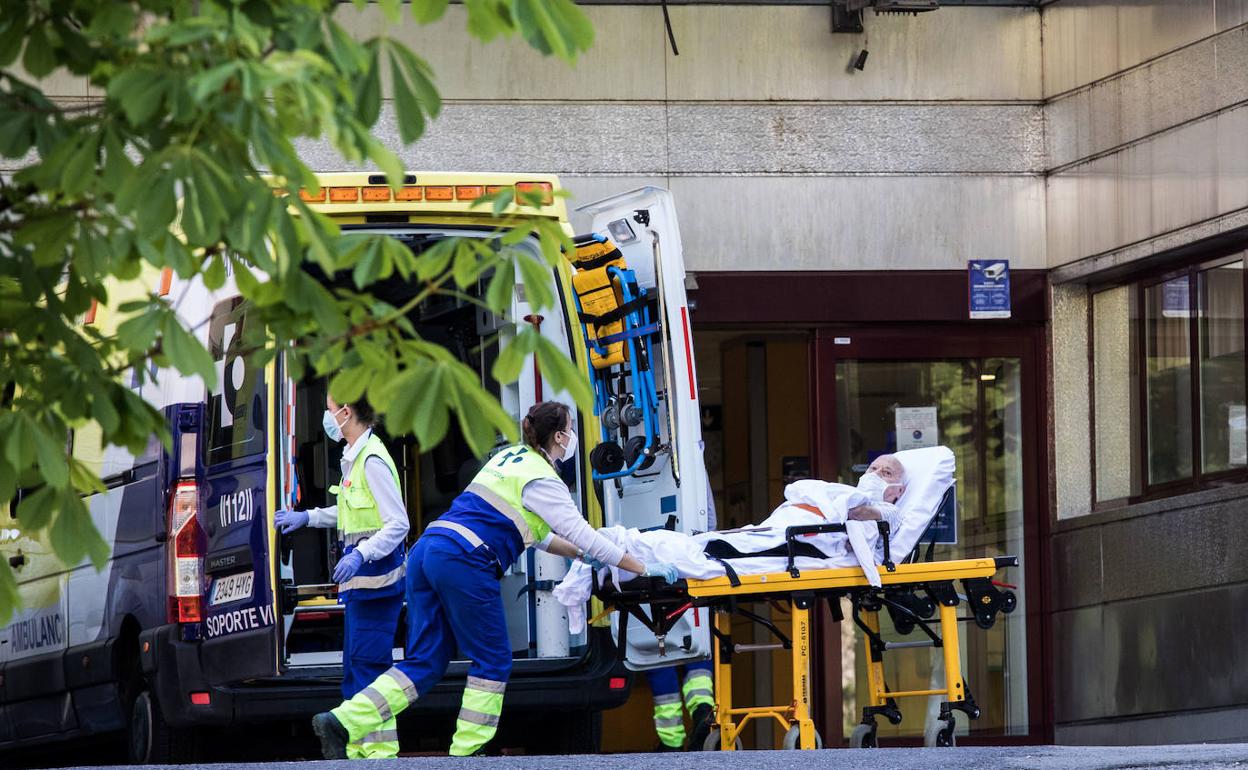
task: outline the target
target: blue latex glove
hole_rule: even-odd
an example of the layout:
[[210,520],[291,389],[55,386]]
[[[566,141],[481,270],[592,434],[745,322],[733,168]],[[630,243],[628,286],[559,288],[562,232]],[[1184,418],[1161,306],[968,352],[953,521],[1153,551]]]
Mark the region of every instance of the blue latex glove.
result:
[[661,578],[668,583],[675,583],[679,578],[678,570],[674,564],[663,562],[656,562],[646,565],[646,569],[641,575],[645,577],[657,577]]
[[278,510],[275,514],[275,527],[283,534],[289,534],[309,524],[309,514],[305,511],[284,510]]
[[342,557],[335,567],[332,578],[338,584],[344,583],[352,579],[358,572],[364,563],[364,556],[357,550],[352,550]]
[[603,569],[610,566],[587,554],[583,554],[580,558],[581,561],[595,570]]

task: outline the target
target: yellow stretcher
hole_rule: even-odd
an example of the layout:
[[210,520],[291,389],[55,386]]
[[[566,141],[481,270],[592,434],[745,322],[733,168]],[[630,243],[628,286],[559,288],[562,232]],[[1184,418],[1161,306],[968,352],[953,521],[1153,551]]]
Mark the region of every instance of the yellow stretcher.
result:
[[[910,697],[944,696],[936,731],[924,737],[927,745],[953,746],[954,709],[973,719],[980,715],[961,671],[958,622],[969,619],[984,630],[994,625],[997,614],[1015,610],[1016,596],[991,579],[999,569],[1019,564],[1014,556],[894,565],[887,555],[887,524],[879,524],[886,545],[880,588],[869,585],[860,567],[799,571],[794,566],[794,539],[813,530],[836,531],[837,524],[789,528],[786,539],[790,543],[787,570],[770,574],[734,575],[706,580],[681,580],[671,585],[654,578],[639,578],[619,588],[604,585],[595,592],[611,608],[631,615],[656,634],[662,652],[667,644],[666,633],[683,613],[694,607],[708,608],[713,616],[716,713],[719,749],[739,749],[738,735],[754,719],[776,719],[785,733],[785,748],[822,749],[810,712],[810,611],[820,599],[828,600],[834,621],[843,621],[840,599],[849,598],[855,623],[863,630],[868,661],[868,705],[863,708],[863,719],[850,736],[851,748],[876,747],[876,717],[883,717],[898,725],[903,718],[895,700]],[[732,662],[735,654],[781,649],[792,649],[793,703],[743,707],[733,705]],[[887,650],[922,646],[942,647],[945,685],[941,690],[887,691],[882,660]],[[777,644],[735,644],[732,639],[732,616],[736,614],[766,627],[779,640]],[[755,602],[787,603],[791,617],[787,634],[768,620],[739,606]],[[885,642],[880,635],[880,611],[886,611],[902,636],[921,629],[927,639],[911,642]],[[618,645],[621,655],[626,648],[627,622],[621,618]],[[964,599],[972,612],[970,618],[958,618],[958,608]],[[928,622],[937,614],[938,632]],[[961,580],[962,592],[954,585]]]

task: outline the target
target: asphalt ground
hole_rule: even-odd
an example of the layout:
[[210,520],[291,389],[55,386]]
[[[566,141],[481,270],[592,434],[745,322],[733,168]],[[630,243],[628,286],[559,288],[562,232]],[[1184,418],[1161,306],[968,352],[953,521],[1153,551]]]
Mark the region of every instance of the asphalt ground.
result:
[[[1174,746],[1114,747],[969,747],[933,749],[889,748],[860,750],[704,752],[680,754],[626,754],[566,756],[512,756],[461,758],[438,756],[407,757],[394,760],[369,760],[367,770],[444,770],[470,768],[474,770],[675,770],[789,770],[841,768],[848,770],[931,770],[938,767],[962,770],[1133,770],[1137,768],[1162,768],[1178,770],[1189,768],[1248,768],[1248,744],[1197,744]],[[226,770],[344,770],[349,763],[311,760],[300,762],[227,763],[196,766]]]

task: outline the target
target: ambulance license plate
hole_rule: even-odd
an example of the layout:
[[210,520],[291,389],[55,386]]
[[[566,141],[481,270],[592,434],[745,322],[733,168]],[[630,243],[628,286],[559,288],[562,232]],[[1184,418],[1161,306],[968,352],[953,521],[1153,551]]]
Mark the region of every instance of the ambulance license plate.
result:
[[209,605],[217,605],[250,598],[253,592],[254,572],[246,572],[230,575],[215,580]]

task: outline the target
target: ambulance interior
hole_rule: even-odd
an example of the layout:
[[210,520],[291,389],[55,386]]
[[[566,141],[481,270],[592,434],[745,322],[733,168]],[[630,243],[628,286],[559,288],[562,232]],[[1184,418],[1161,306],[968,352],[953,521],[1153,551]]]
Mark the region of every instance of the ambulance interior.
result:
[[[340,665],[343,640],[343,614],[330,576],[340,554],[335,531],[306,527],[288,536],[278,534],[285,663],[292,668]],[[503,575],[503,594],[512,649],[521,670],[525,659],[578,658],[585,646],[586,634],[570,635],[563,611],[547,590],[536,589],[558,581],[566,571],[565,561],[530,549]],[[410,523],[408,546],[414,543],[426,525],[444,513],[481,467],[452,418],[447,437],[430,451],[421,452],[411,436],[393,439],[381,424],[374,429],[387,445],[399,471],[400,484]],[[311,377],[295,384],[288,381],[280,399],[284,413],[293,396],[293,420],[282,440],[293,441],[294,451],[286,457],[297,481],[297,502],[291,506],[289,481],[283,481],[285,499],[280,507],[310,508],[331,505],[334,501],[328,491],[341,477],[340,460],[346,444],[328,440],[322,427],[328,379]],[[498,319],[468,300],[441,296],[420,305],[407,316],[422,338],[445,346],[479,374],[483,385],[513,414],[519,411],[519,385],[500,386],[489,373],[498,353]],[[396,276],[372,287],[374,295],[398,307],[420,288]],[[434,241],[426,235],[405,238],[412,249],[428,248]],[[402,655],[406,623],[400,622],[394,645],[396,658]],[[563,335],[562,322],[550,317],[542,329]],[[575,467],[567,468],[575,499],[581,499]],[[349,285],[349,274],[326,283]],[[487,275],[474,293],[483,292]]]

